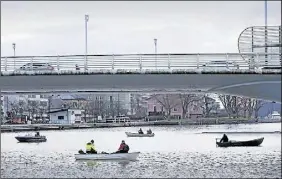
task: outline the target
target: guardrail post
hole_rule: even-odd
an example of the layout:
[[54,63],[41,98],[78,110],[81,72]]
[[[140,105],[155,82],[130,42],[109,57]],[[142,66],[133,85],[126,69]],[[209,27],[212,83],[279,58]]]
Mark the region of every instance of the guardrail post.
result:
[[84,71],[87,72],[87,63],[88,59],[86,58],[88,58],[86,54],[85,56],[84,63]]
[[229,68],[229,64],[228,66],[229,59],[229,55],[230,54],[226,53],[226,66],[228,70]]
[[256,53],[256,58],[255,62],[256,60],[255,64],[256,68],[259,68],[260,66],[259,55],[260,54]]
[[31,57],[31,71],[33,71],[33,57]]
[[5,67],[5,71],[7,71],[7,56],[5,59],[5,65],[4,63]]
[[196,59],[197,70],[198,69],[199,69],[200,58],[200,54],[198,52]]
[[112,70],[114,70],[114,66],[115,62],[114,64],[115,60],[115,57],[113,53],[112,58]]
[[142,70],[142,55],[140,55],[139,58],[139,69]]
[[60,68],[59,61],[60,57],[58,54],[57,59],[57,69],[59,72]]
[[170,56],[170,54],[168,54],[168,69],[171,69]]

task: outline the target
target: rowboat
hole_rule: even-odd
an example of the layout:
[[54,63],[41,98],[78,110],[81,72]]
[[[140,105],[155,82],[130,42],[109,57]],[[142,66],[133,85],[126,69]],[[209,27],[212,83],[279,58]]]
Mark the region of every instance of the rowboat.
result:
[[107,154],[103,153],[93,154],[75,154],[75,159],[78,160],[130,160],[132,161],[137,160],[138,156],[139,156],[140,152],[134,152],[130,153],[115,153]]
[[35,142],[33,143],[40,142],[46,142],[47,140],[46,136],[39,136],[28,135],[24,136],[20,136],[14,137],[20,142],[32,143]]
[[129,137],[154,137],[155,134],[153,133],[149,134],[145,134],[144,132],[144,134],[134,133],[129,132],[125,132],[128,138]]
[[217,141],[216,142],[217,146],[222,147],[239,147],[244,146],[242,147],[253,146],[258,146],[263,142],[264,138],[263,136],[262,138],[254,139],[255,140],[243,141],[235,141],[229,140],[231,141],[221,143]]

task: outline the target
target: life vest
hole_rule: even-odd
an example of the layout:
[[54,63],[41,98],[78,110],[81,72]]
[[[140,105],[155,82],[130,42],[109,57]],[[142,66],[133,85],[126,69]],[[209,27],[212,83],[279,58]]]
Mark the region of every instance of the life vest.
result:
[[87,143],[86,146],[86,151],[90,151],[92,150],[90,149],[95,150],[95,148],[94,144],[90,143]]

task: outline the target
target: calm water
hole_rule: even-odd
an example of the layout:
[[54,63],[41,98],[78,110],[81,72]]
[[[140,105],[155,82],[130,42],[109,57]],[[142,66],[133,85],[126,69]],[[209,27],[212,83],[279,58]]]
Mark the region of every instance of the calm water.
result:
[[[1,178],[20,177],[45,177],[50,177],[54,178],[63,177],[78,177],[82,178],[99,177],[104,177],[108,178],[115,177],[159,177],[172,178],[179,177],[186,178],[203,177],[216,178],[220,177],[271,178],[281,178],[281,134],[232,134],[228,135],[230,139],[236,140],[253,139],[263,136],[265,139],[261,147],[216,148],[215,139],[222,136],[219,134],[198,134],[204,131],[281,131],[281,123],[274,124],[228,125],[206,126],[189,126],[151,127],[156,136],[152,138],[127,138],[124,131],[136,131],[139,129],[134,127],[128,128],[120,128],[59,131],[42,131],[41,133],[47,136],[49,140],[45,143],[31,144],[17,143],[15,137],[19,134],[13,133],[7,133],[1,134]],[[85,143],[92,139],[95,140],[97,151],[116,151],[122,139],[125,139],[130,146],[131,152],[136,151],[141,151],[138,161],[130,162],[106,161],[76,161],[73,156],[80,149],[84,149]]]

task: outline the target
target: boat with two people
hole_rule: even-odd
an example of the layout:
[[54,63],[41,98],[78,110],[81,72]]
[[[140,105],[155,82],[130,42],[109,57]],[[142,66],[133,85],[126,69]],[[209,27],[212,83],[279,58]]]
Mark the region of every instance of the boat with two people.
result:
[[[139,156],[140,152],[135,152],[129,153],[129,149],[128,143],[127,145],[123,139],[117,151],[112,153],[103,152],[99,153],[96,150],[94,144],[94,140],[91,140],[90,144],[88,143],[87,142],[86,152],[82,151],[84,150],[79,150],[78,153],[80,154],[75,154],[75,159],[78,160],[126,160],[133,161],[137,160],[138,156]],[[91,145],[91,148],[90,146]]]
[[138,132],[138,133],[125,132],[125,133],[127,136],[128,137],[154,137],[155,135],[152,131],[151,129],[147,130],[147,131],[146,135],[142,130],[141,127]]
[[[242,147],[257,146],[261,145],[264,139],[264,137],[259,138],[251,140],[243,141],[241,141],[229,140],[226,134],[224,134],[222,138],[217,138],[216,141],[216,145],[219,147]],[[220,139],[220,141],[217,140]]]
[[19,136],[15,137],[18,141],[19,142],[31,143],[46,142],[47,140],[46,136],[43,136],[39,134],[41,133],[37,132],[34,134],[36,135],[28,134],[24,136]]

